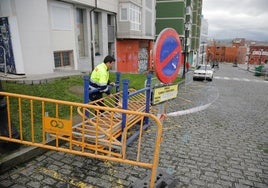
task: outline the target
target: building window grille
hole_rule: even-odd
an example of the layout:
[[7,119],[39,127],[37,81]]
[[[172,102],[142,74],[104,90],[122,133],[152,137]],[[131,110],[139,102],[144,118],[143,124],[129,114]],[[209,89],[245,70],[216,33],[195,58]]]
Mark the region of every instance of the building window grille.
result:
[[121,8],[121,21],[127,21],[128,20],[127,11],[128,13],[127,8]]
[[141,25],[141,8],[133,4],[130,4],[130,16],[131,28],[129,29],[139,31],[141,28],[140,29]]
[[71,51],[57,51],[59,52],[54,52],[54,60],[55,68],[70,66],[73,64],[73,52]]
[[120,21],[129,21],[130,23],[130,28],[131,30],[140,31],[141,29],[141,7],[138,6],[132,3],[123,3],[121,4],[120,13]]

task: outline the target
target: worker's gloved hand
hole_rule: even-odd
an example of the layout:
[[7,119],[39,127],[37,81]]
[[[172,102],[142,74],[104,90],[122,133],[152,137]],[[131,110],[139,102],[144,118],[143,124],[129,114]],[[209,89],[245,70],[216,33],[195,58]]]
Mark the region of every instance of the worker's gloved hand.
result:
[[115,86],[115,83],[114,82],[110,82],[109,85],[111,86]]

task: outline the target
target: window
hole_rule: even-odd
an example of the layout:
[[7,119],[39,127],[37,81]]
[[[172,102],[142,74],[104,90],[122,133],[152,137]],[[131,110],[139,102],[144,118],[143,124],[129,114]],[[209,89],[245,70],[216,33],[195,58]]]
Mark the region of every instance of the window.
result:
[[70,17],[71,8],[69,6],[58,4],[56,4],[52,3],[50,9],[51,15],[51,19],[52,29],[55,30],[71,30],[71,15]]
[[107,25],[109,26],[113,26],[114,24],[114,16],[109,14],[107,16]]
[[107,17],[108,33],[108,42],[114,42],[115,40],[115,26],[114,28],[115,22],[115,16],[111,15],[108,14]]
[[108,14],[107,17],[108,33],[108,54],[114,56],[115,54],[114,44],[115,38],[115,26],[114,28],[115,22],[115,16],[113,15]]
[[83,24],[85,24],[84,17],[84,13],[83,9],[81,9],[77,8],[76,11],[76,17],[77,33],[78,47],[79,57],[85,57],[85,34],[84,29],[85,25]]
[[127,21],[128,19],[127,12],[127,8],[121,8],[121,21]]
[[73,64],[73,52],[71,51],[60,51],[58,52],[54,52],[54,60],[55,68],[61,67],[70,66]]
[[138,6],[132,3],[123,3],[121,4],[120,13],[120,21],[129,21],[130,23],[130,29],[133,30],[140,31],[141,29],[141,8]]
[[141,24],[141,8],[133,4],[130,4],[130,16],[131,28],[129,29],[134,30],[140,31],[138,30],[142,29],[140,28]]
[[100,17],[100,13],[96,12],[94,12],[94,26],[95,30],[94,34],[95,48],[95,55],[100,55],[100,33],[99,35],[100,29],[99,29],[100,27],[99,21]]

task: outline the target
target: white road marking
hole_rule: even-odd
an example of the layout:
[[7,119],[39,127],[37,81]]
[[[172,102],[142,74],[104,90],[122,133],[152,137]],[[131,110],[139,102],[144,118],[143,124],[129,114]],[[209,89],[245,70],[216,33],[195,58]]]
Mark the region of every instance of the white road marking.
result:
[[268,81],[256,79],[241,78],[233,77],[226,77],[214,76],[214,79],[225,80],[229,80],[242,81],[251,82],[264,83],[268,83]]
[[215,98],[209,103],[202,105],[194,107],[189,109],[178,111],[173,112],[169,113],[168,113],[165,115],[171,117],[185,115],[198,112],[206,109],[212,104],[219,98],[219,92],[217,89],[216,93],[217,91],[216,95],[217,94]]
[[241,80],[249,82],[250,80],[251,79],[244,78]]

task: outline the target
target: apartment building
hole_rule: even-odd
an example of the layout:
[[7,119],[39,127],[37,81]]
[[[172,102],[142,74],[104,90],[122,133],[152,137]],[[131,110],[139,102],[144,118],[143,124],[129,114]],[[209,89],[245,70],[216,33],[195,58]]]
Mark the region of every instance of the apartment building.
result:
[[248,54],[249,58],[248,63],[250,64],[259,65],[268,64],[268,45],[261,45],[258,44],[250,46],[249,52]]
[[245,39],[234,39],[233,41],[227,42],[218,41],[214,41],[207,46],[207,52],[208,56],[206,60],[206,61],[210,62],[211,61],[217,61],[222,62],[233,63],[235,62],[239,64],[243,64],[246,63],[254,65],[267,64],[268,62],[268,45],[266,44],[258,44],[260,43],[246,41]]
[[0,42],[0,55],[5,54],[6,59],[0,60],[0,72],[6,68],[8,73],[25,75],[30,74],[39,74],[52,73],[59,70],[68,70],[91,71],[95,66],[101,62],[106,55],[114,55],[117,61],[113,70],[124,72],[143,72],[152,68],[152,54],[153,42],[155,35],[155,0],[87,0],[26,0],[22,1],[18,0],[2,0],[0,3],[0,25],[1,29]]
[[7,73],[27,75],[28,74],[42,74],[65,70],[76,70],[90,72],[95,66],[101,62],[106,55],[114,55],[117,61],[114,67],[114,71],[127,72],[143,72],[152,68],[152,54],[153,42],[155,35],[155,0],[135,0],[131,1],[123,0],[66,0],[62,1],[56,0],[5,0],[0,2],[0,25],[1,29],[0,42],[0,55],[7,58],[1,58],[0,63],[0,71],[4,72],[6,67]]
[[0,50],[2,54],[5,53],[5,62],[0,62],[0,72],[4,69],[6,63],[7,72],[14,74],[24,74],[22,75],[52,73],[58,70],[71,70],[90,71],[96,64],[100,63],[107,54],[115,55],[116,47],[116,17],[118,10],[118,0],[67,0],[63,1],[53,0],[0,0],[0,26],[1,30],[0,41]]
[[117,49],[117,71],[121,72],[125,72],[140,73],[153,69],[152,55],[154,38],[155,38],[155,0],[119,0],[119,10],[117,20],[118,20],[117,39],[116,45]]
[[[173,0],[169,1],[153,0],[38,0],[0,0],[0,56],[5,57],[0,59],[0,70],[2,73],[6,69],[8,73],[21,75],[54,73],[55,71],[76,70],[90,72],[95,66],[101,62],[106,55],[114,55],[117,61],[114,67],[114,71],[137,73],[141,73],[153,69],[153,60],[152,60],[154,41],[161,30],[168,27],[172,27],[178,32],[181,37],[183,48],[187,55],[189,62],[194,62],[199,51],[202,0]],[[187,42],[185,39],[185,33],[187,33]]]
[[202,9],[202,0],[169,0],[171,1],[156,0],[156,37],[164,28],[169,27],[175,29],[181,38],[181,42],[182,46],[184,59],[186,53],[187,60],[191,65],[195,65],[197,63],[198,59],[200,40],[200,33]]

